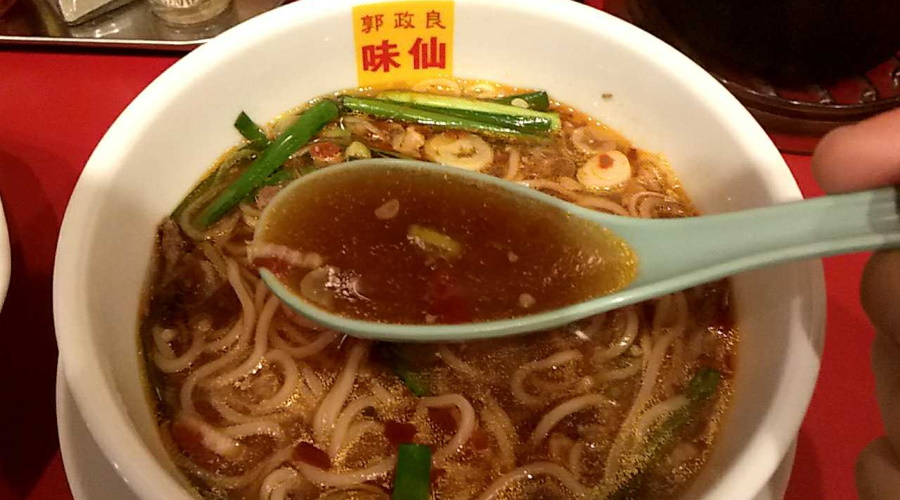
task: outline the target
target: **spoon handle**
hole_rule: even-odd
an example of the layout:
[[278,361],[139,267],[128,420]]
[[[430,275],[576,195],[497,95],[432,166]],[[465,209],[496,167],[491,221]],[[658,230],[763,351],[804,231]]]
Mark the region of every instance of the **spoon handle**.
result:
[[652,238],[636,235],[622,234],[634,244],[639,257],[647,265],[642,267],[636,285],[651,281],[687,279],[691,282],[687,286],[780,262],[859,251],[882,249],[900,246],[900,214],[898,210],[898,187],[890,187],[841,195],[834,195],[746,211],[676,220],[646,221],[656,226]]

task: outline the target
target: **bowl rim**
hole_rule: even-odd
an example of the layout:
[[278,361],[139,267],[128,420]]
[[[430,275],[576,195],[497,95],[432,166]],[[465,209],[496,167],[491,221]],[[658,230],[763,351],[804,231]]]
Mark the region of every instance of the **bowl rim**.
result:
[[11,250],[8,231],[8,226],[3,206],[2,199],[0,199],[0,310],[2,310],[4,304],[11,278]]
[[[118,396],[100,364],[101,357],[90,333],[89,313],[82,302],[66,299],[80,296],[90,243],[83,235],[99,205],[99,199],[113,177],[107,173],[108,157],[116,157],[115,152],[148,124],[156,120],[153,109],[181,91],[191,75],[201,73],[228,59],[229,51],[268,26],[301,25],[344,11],[353,5],[373,2],[356,0],[305,0],[284,6],[256,17],[229,30],[184,57],[161,74],[130,103],[111,126],[96,147],[79,178],[64,216],[57,247],[53,287],[53,304],[56,335],[63,368],[77,405],[89,429],[106,457],[137,495],[146,499],[190,498],[191,494],[158,463],[130,423],[127,415],[116,408]],[[459,3],[489,4],[492,8],[541,9],[547,16],[590,31],[611,30],[628,35],[630,43],[642,51],[658,55],[673,77],[693,86],[721,110],[716,116],[719,122],[742,126],[740,139],[761,147],[760,155],[768,155],[788,177],[778,180],[787,193],[800,199],[800,192],[780,154],[747,110],[711,76],[684,55],[648,33],[600,10],[568,0],[455,0]],[[781,404],[776,413],[771,408],[757,430],[767,429],[768,435],[754,437],[754,443],[772,457],[771,463],[757,469],[752,484],[747,484],[746,498],[751,498],[767,481],[798,431],[814,388],[820,362],[817,357],[814,371],[795,375],[790,384],[780,383],[775,390]],[[825,307],[824,278],[820,261],[809,261],[802,276],[808,281],[810,332],[823,336]],[[777,429],[768,428],[777,414]]]

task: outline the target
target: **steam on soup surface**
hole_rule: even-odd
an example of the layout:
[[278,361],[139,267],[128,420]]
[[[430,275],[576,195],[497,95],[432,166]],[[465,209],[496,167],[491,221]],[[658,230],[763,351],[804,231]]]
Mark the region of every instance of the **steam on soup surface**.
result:
[[[671,498],[683,490],[708,457],[730,397],[736,340],[728,283],[722,281],[601,315],[557,330],[513,338],[443,345],[370,343],[328,331],[290,312],[258,278],[261,266],[304,277],[329,266],[328,258],[292,241],[252,242],[259,214],[276,193],[296,176],[364,156],[401,156],[426,159],[510,179],[594,209],[638,217],[685,217],[696,213],[664,162],[578,111],[534,93],[482,81],[444,80],[416,84],[410,92],[352,91],[337,104],[327,97],[264,128],[240,119],[239,128],[248,140],[226,156],[159,228],[156,253],[140,332],[163,443],[203,497],[213,499],[402,498]],[[426,270],[435,269],[434,294],[452,312],[454,289],[439,273],[458,242],[442,228],[403,220],[404,228],[436,252]],[[361,225],[400,218],[389,192],[380,200],[375,190],[365,198],[379,201]],[[340,208],[323,203],[327,210],[309,214],[323,220]],[[537,306],[539,299],[524,297],[516,307]],[[421,304],[411,304],[406,315],[421,315]],[[507,248],[507,263],[516,260],[515,250]],[[460,94],[468,100],[442,98]]]

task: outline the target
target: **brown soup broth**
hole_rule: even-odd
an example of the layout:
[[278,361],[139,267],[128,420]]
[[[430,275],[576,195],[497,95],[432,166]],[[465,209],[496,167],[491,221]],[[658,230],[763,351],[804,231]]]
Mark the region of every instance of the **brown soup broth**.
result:
[[[731,397],[737,338],[729,282],[721,281],[615,311],[548,332],[496,340],[439,345],[408,345],[364,342],[324,330],[287,310],[260,281],[258,264],[284,268],[248,255],[259,214],[284,184],[262,188],[209,229],[201,231],[184,222],[212,199],[202,193],[191,197],[160,225],[140,331],[142,353],[162,439],[171,457],[204,499],[389,498],[398,442],[416,442],[434,450],[431,477],[432,498],[568,499],[582,493],[591,498],[677,498],[708,458]],[[532,288],[526,272],[509,279],[500,265],[521,264],[534,257],[572,258],[564,249],[531,248],[543,242],[539,221],[498,227],[481,210],[452,225],[442,213],[466,205],[464,192],[440,192],[442,203],[428,201],[414,178],[398,183],[387,177],[342,199],[319,200],[328,210],[313,210],[297,223],[326,224],[334,231],[316,233],[324,248],[373,249],[388,232],[393,242],[389,260],[370,250],[362,253],[380,274],[410,274],[390,295],[410,301],[408,310],[386,301],[387,316],[418,321],[432,304],[420,301],[429,273],[453,262],[426,263],[420,250],[404,240],[411,224],[430,228],[469,249],[472,241],[502,234],[500,246],[515,240],[515,245],[484,252],[484,271],[509,283],[487,282],[476,286],[507,288],[507,300],[482,306],[488,317],[504,317],[519,311],[518,296],[533,293],[532,311],[562,303],[566,290]],[[640,217],[683,217],[697,214],[663,159],[643,150],[586,115],[558,102],[550,107],[561,115],[562,130],[539,144],[476,134],[491,150],[480,171],[534,187],[589,208]],[[284,165],[298,173],[342,162],[354,141],[376,150],[428,159],[427,144],[448,131],[355,114],[344,114]],[[486,97],[515,94],[524,90],[483,81],[445,80],[412,88]],[[615,185],[597,187],[592,177],[578,174],[593,157],[606,154],[628,160],[627,176]],[[237,149],[227,154],[202,186],[214,193],[247,167],[254,155]],[[711,368],[723,378],[710,399],[685,405],[693,378]],[[652,458],[646,451],[670,416],[687,412],[687,423]],[[392,198],[402,200],[394,218],[378,219],[373,212]],[[307,253],[318,242],[281,240]],[[327,265],[346,266],[339,251],[329,252]],[[586,246],[575,230],[570,248]],[[363,221],[369,230],[351,232],[353,222]],[[513,209],[499,201],[491,214]],[[308,269],[293,270],[301,280]],[[267,128],[279,130],[281,119]],[[336,210],[353,202],[357,208]],[[510,263],[509,251],[520,259]]]
[[[394,170],[380,171],[377,175],[352,169],[291,191],[254,240],[319,254],[334,271],[327,291],[330,308],[344,316],[394,323],[455,322],[508,318],[564,306],[617,290],[633,279],[635,259],[626,244],[607,231],[568,215],[565,211],[523,199],[490,185],[444,176],[441,172]],[[446,238],[451,249],[432,248],[415,235],[417,229]],[[284,278],[302,296],[302,272],[287,272]],[[378,217],[380,207],[395,208],[390,213]]]

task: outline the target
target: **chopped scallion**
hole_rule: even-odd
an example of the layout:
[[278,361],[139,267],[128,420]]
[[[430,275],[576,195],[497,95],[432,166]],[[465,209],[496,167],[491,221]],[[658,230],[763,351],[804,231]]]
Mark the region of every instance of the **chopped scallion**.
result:
[[242,111],[235,120],[234,125],[242,136],[249,141],[250,147],[257,150],[264,150],[269,144],[269,140],[262,128],[258,125],[243,111]]
[[617,488],[606,500],[624,500],[632,497],[640,488],[645,474],[663,458],[665,454],[677,440],[679,434],[687,424],[699,414],[707,400],[714,395],[721,380],[721,373],[711,368],[701,368],[691,379],[684,394],[688,399],[688,404],[674,412],[651,433],[644,442],[644,447],[640,454],[641,458],[632,475]]
[[232,151],[220,162],[213,172],[206,176],[182,201],[174,211],[171,216],[176,219],[188,207],[211,189],[215,189],[221,177],[224,177],[231,168],[238,164],[252,160],[259,152],[246,148],[241,148]]
[[380,342],[376,344],[378,353],[411,392],[418,397],[422,397],[431,395],[431,388],[428,379],[421,373],[411,368],[404,354],[402,345],[384,342]]
[[505,135],[518,136],[527,133],[510,127],[483,122],[476,120],[453,115],[448,113],[415,108],[411,106],[386,100],[360,97],[345,96],[340,100],[346,109],[377,117],[434,126],[478,132],[484,132]]
[[502,127],[506,127],[518,130],[524,133],[547,133],[554,130],[554,122],[550,119],[546,117],[536,116],[524,116],[500,114],[470,110],[442,108],[424,105],[412,104],[411,107],[418,109],[440,113],[444,113],[466,119],[473,120]]
[[331,100],[323,100],[311,106],[300,115],[296,121],[292,124],[262,152],[258,158],[249,166],[239,178],[230,185],[202,212],[197,220],[197,227],[207,228],[221,218],[257,187],[295,152],[309,141],[324,125],[338,117],[340,108]]
[[389,91],[379,94],[379,98],[395,102],[418,106],[426,106],[430,108],[439,108],[451,113],[464,113],[459,116],[471,116],[466,113],[476,113],[472,116],[495,115],[495,120],[511,120],[515,118],[526,120],[533,126],[538,123],[545,123],[548,131],[557,131],[561,126],[561,120],[557,114],[528,108],[523,108],[505,103],[460,97],[446,96],[412,92],[396,91]]
[[431,468],[432,455],[431,450],[427,445],[404,443],[399,445],[397,463],[395,473],[392,500],[428,500],[430,496]]

